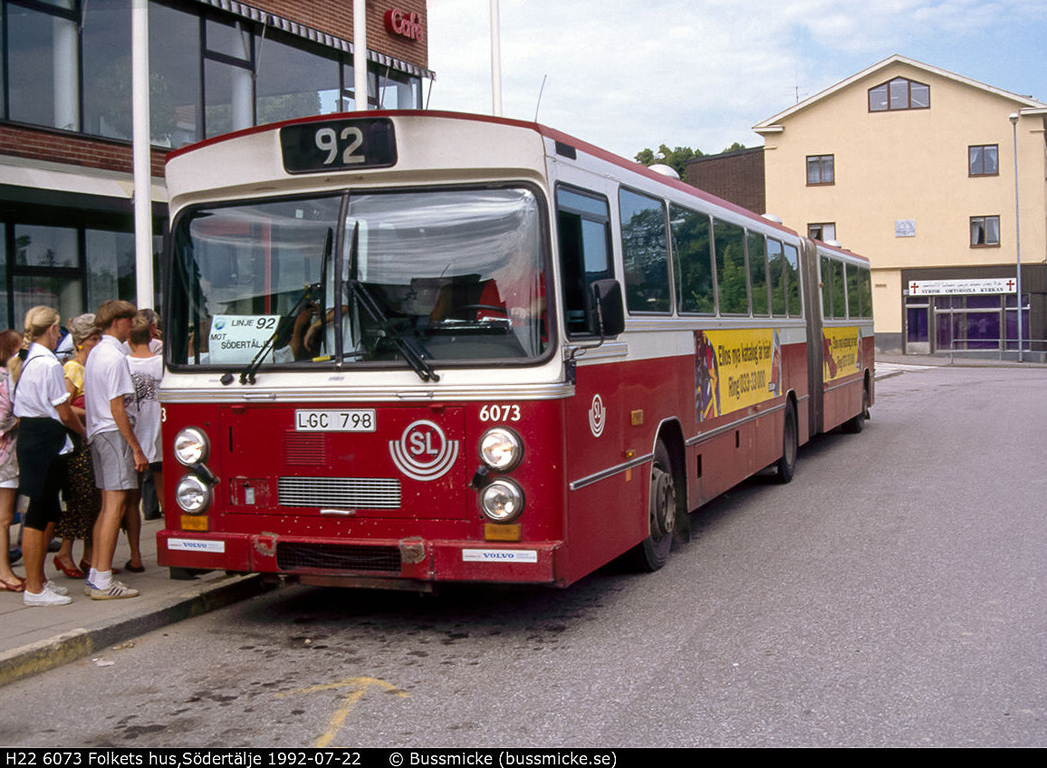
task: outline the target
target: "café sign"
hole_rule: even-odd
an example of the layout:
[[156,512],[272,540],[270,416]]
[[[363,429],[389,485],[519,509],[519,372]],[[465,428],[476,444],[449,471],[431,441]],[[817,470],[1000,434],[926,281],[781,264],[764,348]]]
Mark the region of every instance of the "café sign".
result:
[[423,37],[423,28],[420,15],[416,12],[408,12],[398,8],[394,8],[385,12],[384,20],[387,30],[391,33],[411,40],[420,41]]

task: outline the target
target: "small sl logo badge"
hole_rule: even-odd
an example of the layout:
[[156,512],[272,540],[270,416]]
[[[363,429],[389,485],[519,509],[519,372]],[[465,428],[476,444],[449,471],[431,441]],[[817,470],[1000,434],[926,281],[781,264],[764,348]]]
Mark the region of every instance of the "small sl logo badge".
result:
[[460,441],[448,440],[440,426],[429,420],[417,420],[407,427],[398,441],[389,441],[389,450],[394,463],[402,473],[415,480],[426,482],[435,480],[447,473],[458,457]]
[[604,429],[606,418],[606,414],[603,402],[600,395],[596,394],[593,398],[591,406],[589,410],[589,426],[594,437],[600,437]]

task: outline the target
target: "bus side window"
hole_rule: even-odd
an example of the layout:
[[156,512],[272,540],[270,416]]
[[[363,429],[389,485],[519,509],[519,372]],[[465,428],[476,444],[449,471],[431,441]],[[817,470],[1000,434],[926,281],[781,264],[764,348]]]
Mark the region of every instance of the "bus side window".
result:
[[872,294],[871,275],[870,270],[863,267],[860,271],[861,318],[873,318]]
[[747,274],[745,258],[745,230],[740,226],[714,218],[713,224],[717,279],[719,295],[719,310],[721,315],[750,315],[750,309]]
[[798,249],[795,245],[785,243],[785,261],[788,317],[803,317],[803,312],[800,288],[800,279]]
[[771,314],[776,317],[787,317],[787,269],[782,243],[775,239],[767,238],[767,245],[768,267],[771,293]]
[[593,335],[597,332],[595,314],[592,310],[590,295],[592,282],[613,277],[609,231],[610,219],[607,199],[579,193],[561,187],[557,192],[560,260],[563,280],[563,304],[568,335]]
[[669,313],[671,309],[669,273],[669,256],[667,239],[665,206],[662,201],[621,188],[619,196],[626,302],[630,312],[646,312]]
[[747,248],[752,308],[753,316],[768,316],[768,292],[767,269],[765,237],[761,233],[747,231]]
[[848,317],[852,319],[856,319],[861,317],[860,301],[860,269],[851,263],[846,266],[846,275],[848,306]]

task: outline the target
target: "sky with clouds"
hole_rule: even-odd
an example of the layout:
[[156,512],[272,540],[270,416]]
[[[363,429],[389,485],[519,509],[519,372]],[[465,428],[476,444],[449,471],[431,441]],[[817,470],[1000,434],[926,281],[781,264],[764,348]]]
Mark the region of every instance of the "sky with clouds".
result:
[[[688,146],[713,154],[736,142],[755,147],[763,142],[751,126],[892,55],[899,54],[1005,90],[1047,102],[1047,0],[499,0],[503,116],[538,121],[630,158],[645,147]],[[491,114],[490,0],[428,0],[429,67],[438,75],[428,96],[430,108]]]

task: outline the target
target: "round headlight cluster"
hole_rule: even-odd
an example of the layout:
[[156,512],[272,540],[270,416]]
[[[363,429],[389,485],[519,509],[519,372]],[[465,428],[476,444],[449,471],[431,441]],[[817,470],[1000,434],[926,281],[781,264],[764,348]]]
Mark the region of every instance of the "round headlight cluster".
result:
[[189,467],[203,463],[207,460],[209,453],[209,442],[207,436],[201,429],[194,427],[188,427],[181,430],[174,439],[174,453],[176,460],[183,465]]
[[487,431],[480,440],[480,452],[483,462],[490,468],[499,472],[509,471],[518,465],[523,455],[523,447],[521,439],[513,430],[503,427],[496,427]]
[[483,512],[491,519],[500,523],[510,522],[522,512],[524,505],[524,495],[522,489],[514,481],[507,479],[496,479],[484,487],[480,494],[480,501]]
[[176,501],[179,507],[187,513],[192,514],[202,513],[209,507],[212,494],[211,487],[195,475],[189,474],[182,478],[176,486]]

